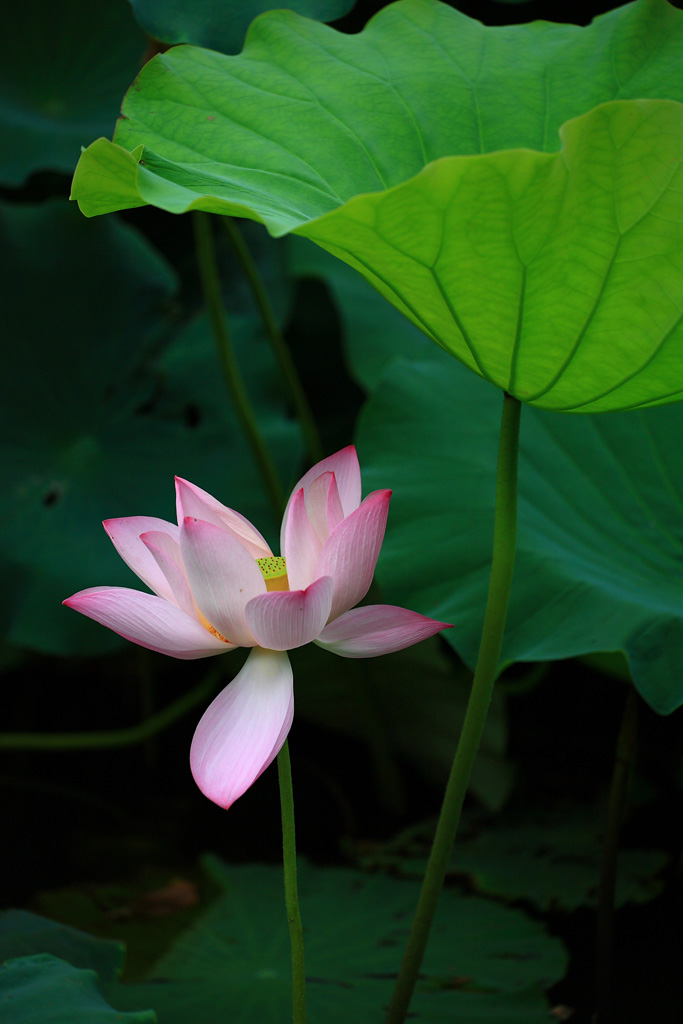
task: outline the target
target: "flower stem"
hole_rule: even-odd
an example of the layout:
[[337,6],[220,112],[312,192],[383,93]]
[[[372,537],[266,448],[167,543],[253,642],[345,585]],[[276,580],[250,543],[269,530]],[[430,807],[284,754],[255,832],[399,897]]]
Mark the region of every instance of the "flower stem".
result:
[[237,417],[244,432],[260,470],[276,520],[280,517],[284,508],[284,496],[275,465],[261,432],[236,360],[223,303],[210,218],[206,213],[195,211],[193,215],[197,262],[204,296],[220,362]]
[[162,710],[134,726],[112,730],[52,733],[15,732],[0,733],[0,749],[47,750],[73,750],[107,748],[129,746],[142,742],[166,728],[198,704],[204,702],[214,689],[219,672],[214,669],[208,673],[202,683]]
[[298,899],[294,807],[291,766],[287,740],[277,756],[282,820],[285,900],[290,936],[292,971],[292,1016],[293,1024],[306,1024],[306,997],[304,947],[303,932]]
[[234,219],[226,216],[222,220],[231,243],[248,281],[260,311],[265,330],[270,340],[282,374],[289,389],[291,397],[302,431],[311,461],[315,464],[323,458],[323,449],[321,440],[313,414],[296,367],[276,318],[260,273],[242,234]]
[[606,827],[603,841],[598,899],[596,950],[595,1004],[594,1024],[611,1024],[614,1010],[613,993],[614,906],[620,830],[625,817],[637,745],[639,697],[635,688],[631,683],[628,691],[616,746],[614,766],[609,795]]
[[517,491],[517,473],[521,403],[505,393],[499,441],[492,561],[487,602],[477,663],[461,735],[453,762],[433,843],[407,945],[386,1019],[386,1024],[403,1024],[411,1001],[443,883],[473,765],[484,727],[497,674],[511,587],[516,547]]

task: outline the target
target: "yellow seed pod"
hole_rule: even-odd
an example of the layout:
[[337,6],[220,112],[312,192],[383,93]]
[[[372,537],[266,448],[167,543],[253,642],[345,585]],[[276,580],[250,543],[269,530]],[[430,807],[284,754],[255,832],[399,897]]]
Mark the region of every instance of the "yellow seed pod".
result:
[[281,556],[268,556],[256,560],[259,567],[265,580],[268,591],[285,590],[289,589],[286,564],[286,559]]

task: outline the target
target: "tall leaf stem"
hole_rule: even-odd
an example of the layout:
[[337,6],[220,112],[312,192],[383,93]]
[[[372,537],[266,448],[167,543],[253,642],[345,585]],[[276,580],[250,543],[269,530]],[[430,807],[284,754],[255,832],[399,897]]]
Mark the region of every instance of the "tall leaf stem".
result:
[[460,738],[453,762],[433,843],[407,945],[386,1019],[386,1024],[403,1024],[411,1001],[446,872],[474,762],[483,731],[497,674],[511,587],[516,548],[517,476],[521,403],[505,393],[499,439],[494,524],[493,551],[487,602],[476,669]]
[[285,504],[284,496],[276,468],[261,431],[236,360],[222,297],[210,215],[196,210],[193,215],[197,262],[204,296],[220,362],[237,417],[244,432],[260,470],[276,520],[281,516]]
[[50,733],[30,732],[0,733],[0,749],[47,750],[64,750],[101,749],[134,745],[143,742],[168,727],[194,707],[207,699],[215,688],[218,672],[212,669],[199,685],[160,711],[151,715],[143,721],[131,727],[112,730]]
[[323,448],[317,425],[296,367],[287,344],[277,322],[265,285],[243,235],[234,219],[226,216],[222,221],[225,226],[227,234],[247,279],[260,312],[264,327],[269,338],[283,377],[289,390],[296,414],[299,421],[311,461],[315,464],[323,458]]
[[630,684],[625,703],[616,747],[613,771],[609,794],[606,827],[603,839],[598,901],[596,949],[595,1000],[594,1024],[612,1024],[614,1011],[614,989],[613,966],[615,894],[620,830],[627,813],[630,788],[637,747],[639,697],[634,686]]
[[298,899],[294,807],[291,765],[287,740],[278,754],[277,760],[282,820],[285,901],[290,937],[292,973],[292,1016],[293,1024],[305,1024],[306,1012],[305,962],[303,932]]

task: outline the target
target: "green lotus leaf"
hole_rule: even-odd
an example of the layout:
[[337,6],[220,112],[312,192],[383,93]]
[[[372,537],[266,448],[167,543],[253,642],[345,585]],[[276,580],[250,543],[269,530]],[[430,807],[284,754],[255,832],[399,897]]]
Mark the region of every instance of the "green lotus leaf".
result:
[[0,64],[0,120],[3,142],[0,158],[0,180],[4,185],[19,186],[33,172],[50,169],[71,175],[82,149],[96,134],[110,131],[120,110],[121,96],[142,63],[147,43],[143,34],[136,25],[125,0],[100,0],[96,5],[86,0],[71,0],[65,4],[39,0],[30,4],[15,4],[3,23],[3,52]]
[[[521,812],[508,810],[485,825],[470,823],[470,834],[458,838],[449,861],[449,874],[466,879],[474,891],[511,902],[524,901],[543,913],[574,910],[581,906],[596,906],[607,808],[602,802],[594,805],[552,805]],[[619,849],[614,905],[649,902],[659,895],[663,888],[662,873],[670,857],[664,849]],[[379,868],[406,877],[421,879],[424,875],[432,839],[432,828],[427,825],[421,830],[411,830],[384,847],[380,846],[364,855],[363,866],[370,870]]]
[[[147,983],[117,988],[117,1005],[153,1005],[161,1024],[183,1024],[190,1017],[197,1024],[212,1024],[220,1018],[239,1024],[256,1021],[279,1024],[289,1013],[291,976],[289,938],[282,903],[282,874],[279,868],[260,865],[228,866],[209,856],[204,865],[222,893],[157,963]],[[565,959],[560,943],[524,914],[485,900],[464,898],[452,890],[443,892],[414,1003],[426,1024],[456,1019],[466,1024],[482,1021],[543,1023],[548,1014],[542,987],[563,974]],[[306,938],[308,990],[307,999],[311,1018],[326,1024],[381,1018],[388,1001],[419,889],[418,883],[339,869],[322,869],[299,864],[299,891]]]
[[[191,4],[177,0],[130,0],[137,20],[151,36],[170,44],[193,43],[226,53],[235,53],[241,49],[249,23],[257,16],[271,7],[269,0],[196,0]],[[300,14],[326,22],[342,17],[354,5],[354,0],[289,0],[288,8]]]
[[124,949],[122,944],[111,940],[97,939],[77,929],[24,910],[12,909],[0,913],[0,961],[39,954],[47,954],[65,961],[76,967],[96,972],[102,982],[108,983],[116,980],[122,971],[124,959]]
[[[683,448],[672,441],[683,432],[683,408],[678,404],[634,412],[591,417],[561,417],[529,408],[523,409],[520,446],[518,550],[501,663],[559,659],[596,651],[624,651],[638,691],[656,711],[667,714],[683,703],[683,687],[677,667],[683,655]],[[390,479],[393,489],[391,520],[378,565],[378,577],[387,599],[455,624],[443,634],[470,666],[476,661],[489,575],[495,484],[495,456],[500,419],[501,393],[434,348],[432,360],[420,362],[401,360],[391,364],[361,416],[358,441],[366,486],[375,487]]]
[[153,1011],[136,1011],[121,1013],[109,1004],[99,990],[97,976],[94,971],[78,968],[50,954],[44,953],[9,960],[0,966],[0,1008],[4,1019],[16,1024],[34,1024],[39,1021],[43,1024],[155,1024],[157,1019]]
[[[401,185],[437,158],[519,148],[553,152],[560,149],[559,127],[608,100],[640,98],[683,99],[683,15],[663,0],[641,0],[598,18],[588,28],[541,23],[489,29],[437,0],[402,0],[381,10],[359,34],[348,36],[287,11],[272,11],[253,22],[242,55],[231,57],[189,46],[176,48],[149,61],[126,96],[114,142],[128,152],[144,144],[144,161],[128,181],[139,205],[150,202],[177,213],[193,204],[260,219],[277,235],[335,209],[357,195]],[[112,146],[104,140],[83,154],[74,182],[74,196],[87,216],[116,209],[117,172],[100,164],[102,150]]]
[[404,0],[381,11],[358,36],[348,37],[289,13],[275,12],[256,21],[239,58],[184,46],[149,63],[126,98],[113,144],[100,139],[85,152],[74,177],[73,195],[88,216],[146,202],[176,213],[195,208],[255,218],[276,235],[295,230],[349,263],[429,337],[486,379],[531,405],[562,411],[606,411],[674,401],[683,394],[683,105],[683,59],[672,41],[683,42],[683,16],[663,2],[643,0],[598,19],[587,29],[542,23],[489,30],[440,3]]

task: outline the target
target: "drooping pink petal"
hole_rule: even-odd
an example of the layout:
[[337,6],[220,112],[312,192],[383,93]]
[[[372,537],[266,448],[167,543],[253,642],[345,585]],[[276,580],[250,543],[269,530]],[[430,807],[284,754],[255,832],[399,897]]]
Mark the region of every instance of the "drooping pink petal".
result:
[[181,525],[180,541],[183,560],[192,594],[201,613],[226,639],[241,646],[253,646],[256,642],[244,619],[244,608],[251,599],[267,591],[265,581],[255,560],[237,538],[225,529],[204,521],[186,517]]
[[304,590],[315,580],[317,573],[318,559],[323,546],[310,521],[306,509],[304,491],[302,487],[292,496],[287,523],[287,527],[282,550],[286,560],[290,590]]
[[355,446],[351,445],[320,461],[305,474],[294,487],[283,517],[281,532],[281,550],[284,552],[287,521],[292,500],[299,489],[303,488],[306,496],[311,482],[326,472],[334,472],[344,516],[348,515],[359,506],[361,499],[361,475]]
[[354,606],[366,595],[371,583],[384,536],[391,493],[388,489],[374,492],[365,499],[358,509],[344,519],[329,537],[322,549],[317,567],[317,576],[333,576],[335,587],[331,616],[333,619]]
[[207,492],[181,478],[176,478],[176,498],[178,523],[182,524],[184,518],[191,517],[205,521],[228,531],[239,540],[254,559],[272,555],[270,548],[258,530],[241,514],[223,505]]
[[151,531],[163,532],[177,542],[180,534],[176,525],[155,517],[138,516],[105,520],[103,526],[123,560],[150,589],[159,596],[175,603],[172,589],[162,570],[150,552],[140,540],[140,534]]
[[310,585],[306,590],[273,592],[256,597],[250,601],[245,610],[246,621],[257,641],[261,647],[279,651],[291,650],[309,643],[320,634],[330,614],[334,585],[331,578],[323,577]]
[[343,519],[344,515],[334,473],[326,472],[312,481],[305,496],[306,509],[310,521],[321,543],[325,542],[330,534]]
[[349,658],[366,658],[391,653],[413,645],[446,628],[451,628],[450,624],[431,619],[401,607],[386,605],[370,605],[349,610],[327,625],[315,642],[321,646],[341,656]]
[[201,791],[219,806],[227,808],[249,788],[276,756],[285,741],[292,722],[294,705],[291,665],[285,653],[255,648],[234,680],[216,697],[199,722],[191,745],[190,762],[193,776]]
[[139,535],[142,543],[152,555],[165,577],[171,589],[174,602],[187,614],[193,618],[198,619],[197,609],[188,582],[183,563],[179,541],[167,534],[160,531],[150,531]]
[[235,645],[226,643],[215,637],[197,621],[186,614],[176,606],[157,596],[125,588],[113,587],[96,587],[79,592],[62,603],[76,610],[102,624],[129,640],[151,650],[185,660],[201,658],[224,653],[235,649]]

